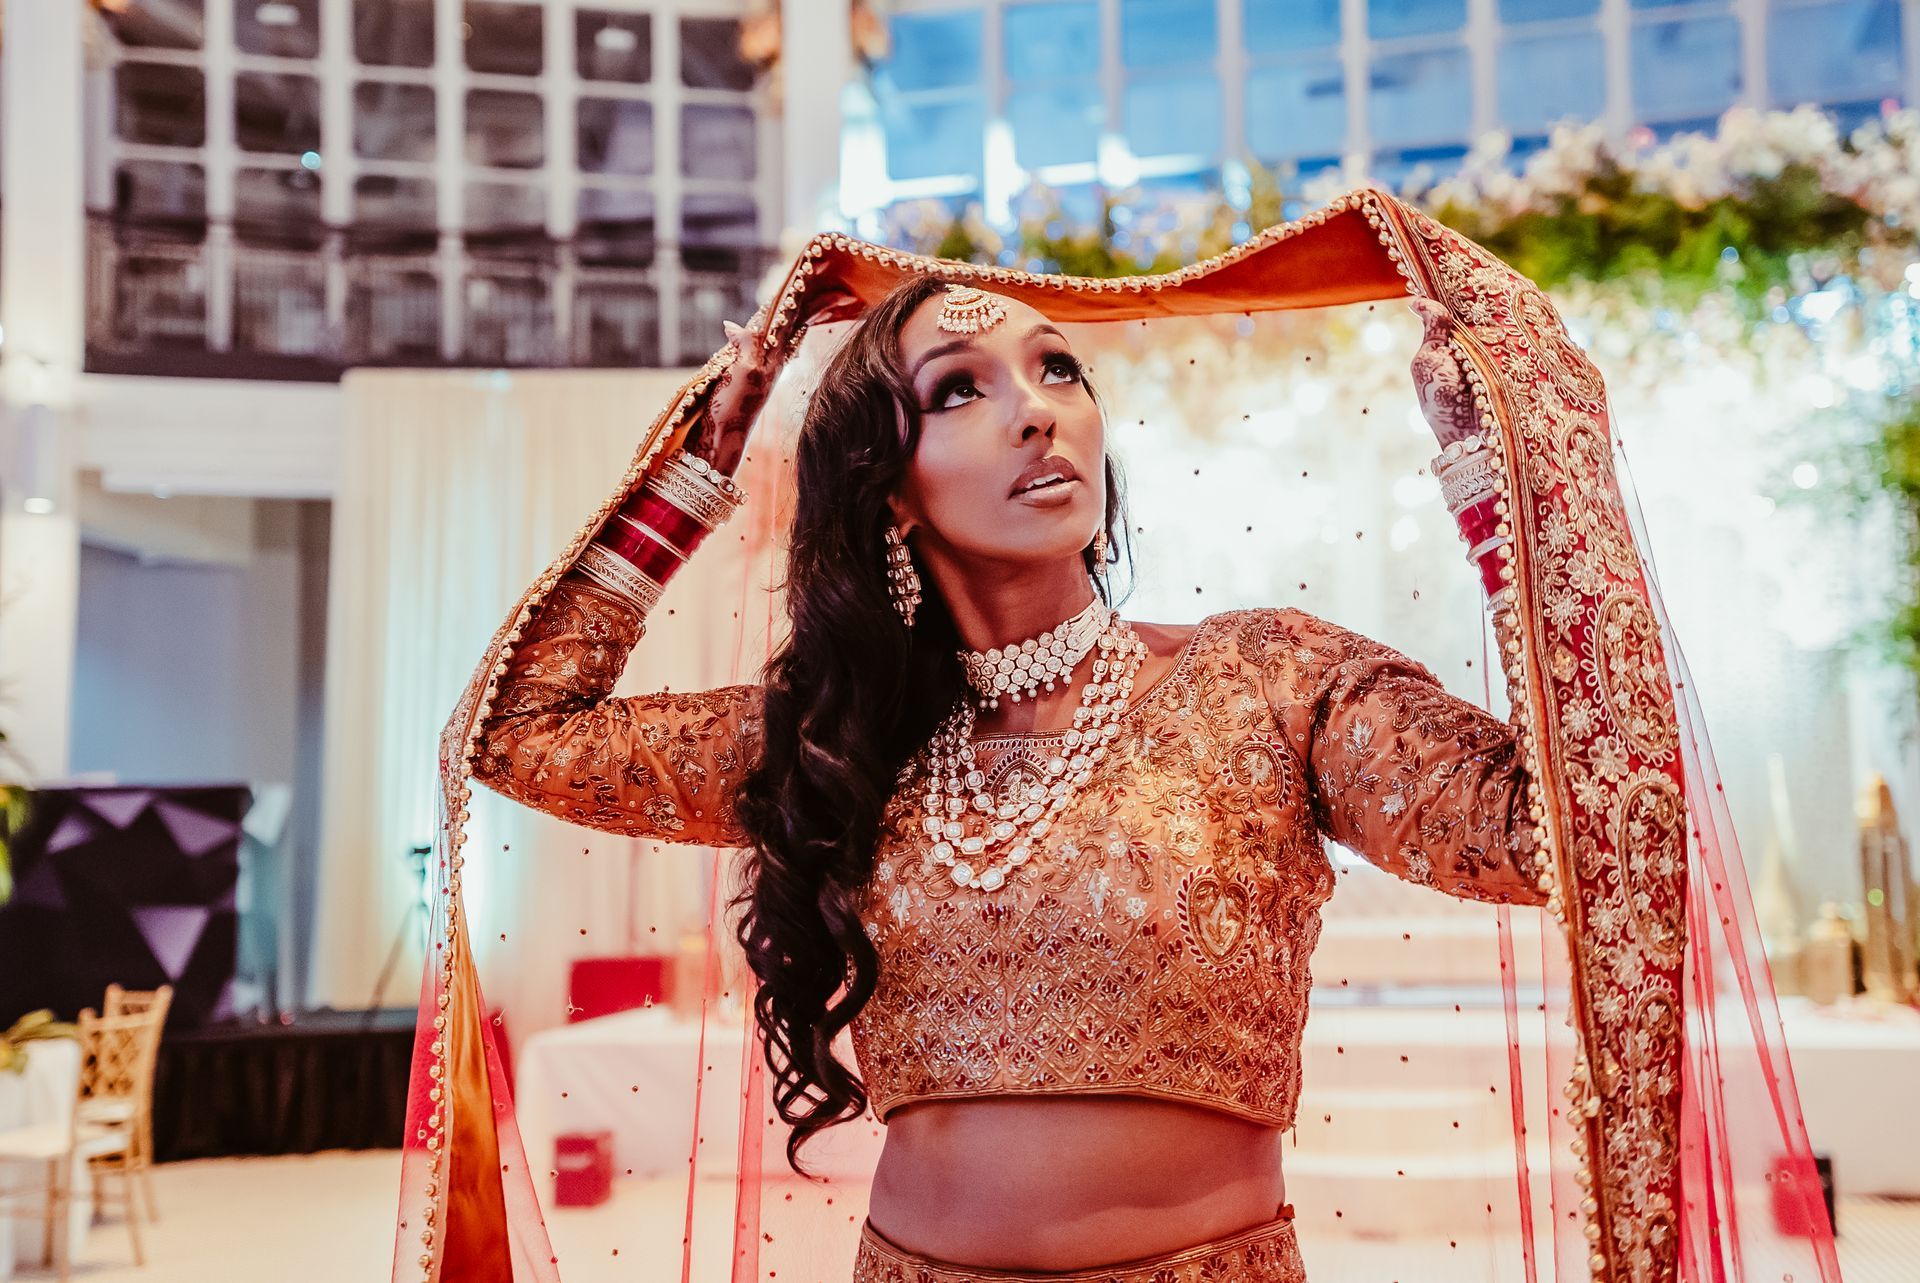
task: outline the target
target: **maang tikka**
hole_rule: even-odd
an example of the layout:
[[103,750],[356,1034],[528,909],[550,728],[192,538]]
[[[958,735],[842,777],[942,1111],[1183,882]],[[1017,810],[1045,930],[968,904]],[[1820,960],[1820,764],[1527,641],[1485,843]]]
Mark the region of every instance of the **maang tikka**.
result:
[[968,334],[990,330],[1007,316],[1005,302],[1001,296],[970,286],[949,283],[945,286],[946,295],[936,321],[939,328],[949,332]]
[[889,522],[884,532],[887,585],[891,603],[907,627],[911,628],[917,608],[922,599],[921,581],[897,524]]

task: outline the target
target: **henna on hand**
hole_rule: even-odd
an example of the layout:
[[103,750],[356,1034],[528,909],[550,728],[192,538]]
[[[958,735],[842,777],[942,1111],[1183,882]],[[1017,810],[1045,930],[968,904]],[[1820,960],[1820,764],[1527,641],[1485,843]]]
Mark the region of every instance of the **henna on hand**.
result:
[[1411,371],[1421,410],[1441,446],[1475,433],[1480,425],[1470,382],[1448,340],[1454,324],[1444,307],[1432,300],[1416,299],[1409,304],[1426,324],[1423,340],[1411,363]]

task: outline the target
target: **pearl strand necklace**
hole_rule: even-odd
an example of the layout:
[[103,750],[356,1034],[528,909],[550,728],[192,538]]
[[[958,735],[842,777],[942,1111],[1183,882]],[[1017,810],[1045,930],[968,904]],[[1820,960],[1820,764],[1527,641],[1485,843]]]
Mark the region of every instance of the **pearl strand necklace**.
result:
[[[931,859],[948,868],[955,883],[988,892],[1000,889],[1012,869],[1026,863],[1053,823],[1091,777],[1092,768],[1106,756],[1109,742],[1116,736],[1146,650],[1129,624],[1113,615],[1097,642],[1100,652],[1074,715],[1074,725],[1064,736],[1068,756],[1055,756],[1046,763],[1047,784],[1031,784],[1024,796],[995,806],[973,751],[974,709],[965,699],[943,723],[927,747],[929,779],[922,827],[932,840]],[[973,862],[1000,845],[1010,846],[1005,856],[976,871]],[[984,832],[972,832],[966,820],[969,807],[987,820]]]
[[979,694],[979,708],[997,710],[1000,695],[1010,693],[1011,702],[1034,698],[1041,684],[1049,692],[1069,675],[1111,625],[1114,612],[1096,597],[1088,606],[1069,619],[1032,639],[985,651],[960,651],[960,658],[970,684]]

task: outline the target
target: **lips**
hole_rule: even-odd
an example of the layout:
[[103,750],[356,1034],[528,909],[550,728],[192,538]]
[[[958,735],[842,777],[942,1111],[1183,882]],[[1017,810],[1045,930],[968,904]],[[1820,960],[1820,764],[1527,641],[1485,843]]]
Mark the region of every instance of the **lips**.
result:
[[1079,480],[1079,474],[1070,461],[1060,456],[1048,456],[1030,464],[1017,476],[1008,497],[1018,497],[1024,494],[1042,492],[1054,486]]

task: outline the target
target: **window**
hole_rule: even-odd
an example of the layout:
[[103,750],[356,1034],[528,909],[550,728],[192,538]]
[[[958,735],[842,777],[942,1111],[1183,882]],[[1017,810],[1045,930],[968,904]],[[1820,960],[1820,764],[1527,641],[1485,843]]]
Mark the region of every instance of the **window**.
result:
[[1098,77],[1100,66],[1100,31],[1098,6],[1085,0],[1068,3],[1025,4],[1006,10],[1003,27],[1004,69],[1009,88],[1004,112],[1014,136],[1016,162],[1024,168],[1091,163],[1097,158],[1099,138],[1105,122],[1104,100]]
[[1337,45],[1341,37],[1340,0],[1245,0],[1243,19],[1245,42],[1250,53],[1263,53],[1321,48]]
[[608,264],[646,266],[653,262],[656,238],[655,201],[650,190],[587,186],[579,192],[577,208],[578,225],[575,237],[575,250],[582,264]]
[[317,151],[320,146],[320,93],[318,81],[310,76],[243,71],[234,77],[236,141],[244,151],[298,155]]
[[316,58],[319,52],[319,0],[235,0],[233,12],[236,47],[244,53],[307,59]]
[[357,243],[375,243],[395,248],[410,247],[429,252],[438,241],[438,219],[435,184],[430,178],[377,175],[361,175],[355,181],[352,234]]
[[755,121],[750,107],[688,103],[682,107],[682,172],[689,177],[705,179],[752,181],[757,169],[755,150]]
[[355,57],[364,65],[421,68],[431,67],[434,60],[434,0],[353,0],[353,40]]
[[1122,63],[1129,68],[1160,67],[1211,61],[1217,57],[1216,5],[1210,0],[1122,0],[1121,17]]
[[1466,15],[1466,0],[1366,0],[1368,33],[1376,40],[1458,31],[1464,26]]
[[1596,15],[1600,0],[1499,0],[1498,13],[1502,22],[1512,24]]
[[596,174],[644,175],[654,172],[653,106],[649,102],[627,100],[581,98],[576,105],[577,166],[583,173]]
[[1632,105],[1638,119],[1653,122],[1688,117],[1713,117],[1734,103],[1741,90],[1739,26],[1734,17],[1713,15],[1637,22],[1631,38]]
[[536,94],[502,90],[469,90],[466,102],[466,152],[469,163],[482,166],[510,168],[537,168],[544,160],[543,100]]
[[536,76],[543,70],[544,17],[541,5],[525,3],[507,3],[500,0],[466,0],[464,29],[466,64],[472,71],[505,75]]
[[890,24],[892,51],[881,73],[892,89],[903,92],[975,85],[980,81],[982,69],[982,41],[981,14],[976,9],[946,13],[895,15]]
[[1370,81],[1370,127],[1375,144],[1391,147],[1464,139],[1471,124],[1471,84],[1468,58],[1464,47],[1453,47],[1388,55],[1374,59]]
[[269,243],[318,248],[324,237],[319,176],[305,169],[241,169],[235,175],[235,225],[242,239],[253,243]]
[[354,154],[368,159],[425,162],[433,161],[435,155],[436,115],[435,93],[432,86],[386,82],[362,82],[354,86]]
[[531,183],[505,182],[469,182],[465,192],[465,225],[469,233],[522,235],[543,232],[546,222],[546,199],[544,189]]
[[742,92],[753,88],[755,74],[753,68],[742,59],[739,52],[739,23],[730,19],[688,18],[681,21],[681,80],[688,87]]
[[1532,132],[1569,117],[1582,122],[1600,117],[1605,108],[1604,53],[1602,38],[1597,32],[1508,37],[1499,48],[1497,99],[1501,123],[1516,133]]
[[962,98],[920,105],[898,102],[882,106],[889,174],[895,181],[979,172],[983,163],[983,135],[986,117],[981,97],[977,92]]
[[1799,103],[1870,99],[1899,92],[1901,81],[1901,15],[1897,0],[1847,0],[1843,2],[1787,8],[1776,5],[1768,21],[1768,85],[1774,101],[1785,108]]
[[205,102],[203,73],[197,68],[127,62],[116,70],[117,137],[133,143],[196,147],[205,142]]
[[1332,57],[1258,67],[1249,73],[1246,100],[1246,135],[1248,147],[1261,161],[1340,153],[1346,135],[1346,103],[1343,65]]
[[583,80],[628,83],[646,83],[652,79],[651,20],[647,14],[619,13],[597,10],[578,10],[575,16],[575,38],[576,74]]
[[203,166],[195,164],[141,160],[122,161],[115,172],[114,214],[116,222],[153,230],[188,232],[197,240],[206,223],[206,182]]
[[165,6],[136,4],[125,6],[118,11],[108,8],[101,11],[117,43],[126,48],[195,49],[201,46],[204,21],[203,0],[175,0]]
[[1085,0],[1068,3],[1023,4],[1006,9],[1003,22],[1004,64],[1007,77],[1016,82],[1097,77],[1100,69],[1100,31],[1098,5]]
[[1094,162],[1105,115],[1104,104],[1096,81],[1077,84],[1014,89],[1009,92],[1005,114],[1014,135],[1016,162],[1025,168]]

